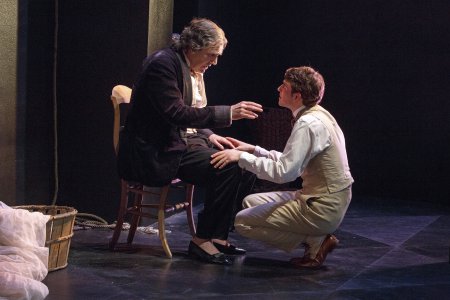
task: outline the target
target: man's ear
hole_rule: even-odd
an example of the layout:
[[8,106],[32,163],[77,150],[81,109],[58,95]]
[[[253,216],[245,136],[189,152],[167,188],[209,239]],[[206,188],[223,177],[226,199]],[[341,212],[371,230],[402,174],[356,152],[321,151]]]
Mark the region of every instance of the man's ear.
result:
[[301,94],[301,92],[296,92],[295,94],[294,92],[294,97],[295,101],[300,101],[303,105],[303,100]]

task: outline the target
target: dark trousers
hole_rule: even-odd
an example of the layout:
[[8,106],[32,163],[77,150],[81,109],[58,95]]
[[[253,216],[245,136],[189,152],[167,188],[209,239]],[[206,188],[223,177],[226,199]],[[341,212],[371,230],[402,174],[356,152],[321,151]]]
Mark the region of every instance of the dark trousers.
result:
[[240,168],[236,162],[228,165],[222,169],[216,169],[210,163],[212,154],[218,151],[215,147],[214,149],[207,139],[203,137],[192,137],[188,139],[188,149],[182,157],[177,176],[181,180],[206,188],[205,200],[203,210],[198,214],[197,233],[197,237],[205,239],[218,239],[227,240],[229,231],[232,227],[235,215],[242,207],[242,201],[244,197],[251,193],[255,179],[255,175]]

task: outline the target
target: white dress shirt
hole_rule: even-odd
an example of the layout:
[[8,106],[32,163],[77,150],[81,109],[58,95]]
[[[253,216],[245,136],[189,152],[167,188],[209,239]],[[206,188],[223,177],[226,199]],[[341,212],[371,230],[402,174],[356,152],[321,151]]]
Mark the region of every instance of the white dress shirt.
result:
[[[207,103],[207,101],[203,84],[203,74],[201,73],[196,73],[192,71],[191,72],[191,76],[190,74],[192,85],[192,94],[193,92],[191,106],[194,107],[201,108],[206,107]],[[194,128],[187,128],[187,133],[195,133],[198,131]],[[190,63],[187,57],[185,56],[188,66],[190,66]]]
[[269,151],[257,145],[253,154],[245,152],[242,153],[239,160],[239,166],[256,174],[258,178],[277,183],[284,183],[293,181],[300,176],[311,159],[316,155],[331,145],[331,137],[329,132],[322,122],[318,118],[308,114],[300,117],[295,123],[290,136],[282,153],[274,150]]

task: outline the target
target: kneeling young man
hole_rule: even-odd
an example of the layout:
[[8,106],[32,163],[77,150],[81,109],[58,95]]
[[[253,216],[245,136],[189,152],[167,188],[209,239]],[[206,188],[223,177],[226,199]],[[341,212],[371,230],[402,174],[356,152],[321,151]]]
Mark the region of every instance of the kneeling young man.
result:
[[285,73],[283,82],[278,88],[280,106],[290,109],[295,117],[291,134],[282,153],[274,150],[269,151],[260,147],[229,138],[236,148],[218,152],[212,155],[211,163],[217,168],[222,168],[232,162],[238,162],[240,167],[256,174],[258,178],[278,183],[290,182],[301,176],[302,180],[302,188],[297,191],[283,191],[253,194],[246,197],[243,202],[243,210],[238,213],[235,220],[235,228],[237,232],[246,237],[260,240],[280,249],[290,252],[301,244],[305,246],[304,256],[291,259],[293,266],[301,268],[317,268],[321,266],[330,252],[337,246],[338,240],[332,233],[337,229],[344,217],[351,199],[351,187],[353,182],[348,163],[344,135],[333,116],[319,104],[324,94],[325,84],[322,75],[309,66],[289,68]]

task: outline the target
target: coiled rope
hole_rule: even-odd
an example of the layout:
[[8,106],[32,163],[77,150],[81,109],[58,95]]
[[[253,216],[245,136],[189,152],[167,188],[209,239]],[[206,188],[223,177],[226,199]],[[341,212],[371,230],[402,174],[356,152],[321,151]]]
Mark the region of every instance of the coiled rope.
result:
[[[108,222],[102,218],[96,215],[85,213],[77,213],[75,220],[75,225],[73,230],[83,230],[91,228],[108,228],[113,229],[117,226],[116,221],[112,224],[108,224]],[[152,226],[138,226],[137,231],[148,234],[158,234],[160,231]],[[126,222],[122,223],[122,230],[125,231],[130,229],[130,224]],[[171,230],[166,230],[166,233],[171,233]]]

